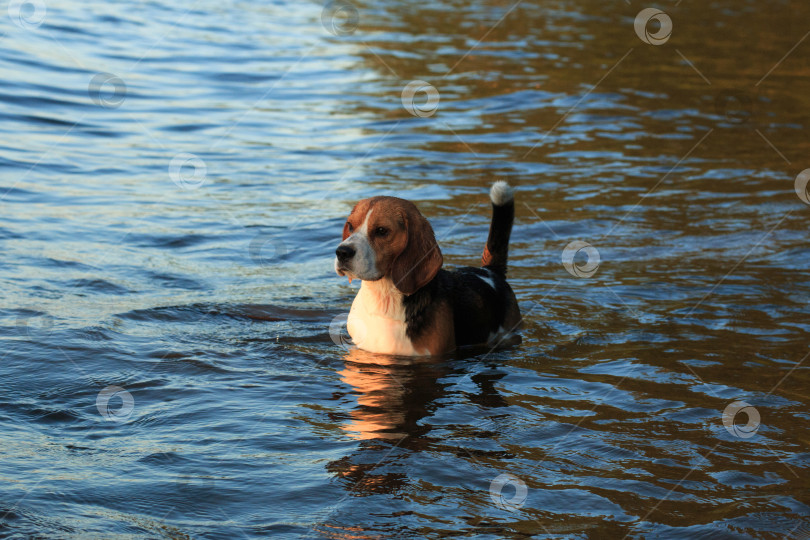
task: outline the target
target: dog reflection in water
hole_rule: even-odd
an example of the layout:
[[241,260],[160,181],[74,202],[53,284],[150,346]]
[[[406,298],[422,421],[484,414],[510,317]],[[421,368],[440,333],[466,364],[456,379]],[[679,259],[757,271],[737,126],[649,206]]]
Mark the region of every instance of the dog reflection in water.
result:
[[426,406],[441,395],[441,389],[436,383],[441,371],[440,366],[428,358],[380,355],[353,348],[346,353],[344,367],[339,373],[342,381],[350,386],[357,394],[358,405],[350,412],[351,420],[342,426],[347,435],[356,439],[385,439],[394,440],[428,431],[430,427],[420,426],[419,421],[427,415]]

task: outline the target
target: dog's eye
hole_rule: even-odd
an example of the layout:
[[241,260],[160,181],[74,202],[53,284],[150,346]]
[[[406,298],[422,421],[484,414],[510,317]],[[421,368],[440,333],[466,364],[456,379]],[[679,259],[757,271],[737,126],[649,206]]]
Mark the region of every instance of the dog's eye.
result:
[[347,229],[350,233],[353,232],[354,228],[350,222],[348,222],[346,223]]
[[387,228],[383,227],[377,227],[375,230],[375,234],[378,236],[382,237],[386,236],[389,232]]

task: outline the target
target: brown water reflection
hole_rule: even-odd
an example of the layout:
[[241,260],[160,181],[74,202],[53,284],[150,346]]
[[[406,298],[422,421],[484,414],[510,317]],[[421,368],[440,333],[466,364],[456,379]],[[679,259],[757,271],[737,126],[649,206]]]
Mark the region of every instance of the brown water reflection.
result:
[[[423,515],[405,521],[421,532],[459,530],[494,537],[546,536],[551,537],[802,537],[810,531],[808,385],[808,270],[807,221],[810,211],[793,189],[797,173],[809,167],[810,85],[810,4],[795,2],[682,2],[661,7],[673,22],[673,34],[663,46],[645,44],[634,32],[633,20],[644,4],[585,2],[532,2],[358,3],[359,28],[341,43],[354,45],[361,68],[375,73],[359,112],[374,119],[368,131],[384,135],[385,159],[367,167],[371,188],[411,193],[435,225],[450,264],[474,263],[487,219],[486,186],[497,176],[518,185],[518,221],[512,246],[511,278],[527,318],[524,346],[487,357],[502,363],[477,370],[459,358],[448,368],[381,365],[381,359],[347,359],[341,377],[359,399],[343,429],[366,441],[389,439],[391,453],[372,469],[409,471],[408,460],[420,464],[420,475],[402,479],[387,493],[410,501]],[[398,102],[402,87],[413,79],[434,85],[441,97],[436,113],[422,118],[411,116]],[[601,262],[592,278],[576,278],[560,264],[563,249],[573,240],[586,241],[598,250]],[[501,509],[487,493],[491,480],[504,471],[515,474],[529,489],[523,505]],[[749,403],[761,418],[752,437],[739,430],[750,418],[742,412],[724,426],[723,411],[739,402]],[[490,399],[476,399],[474,378],[492,369]],[[367,531],[384,531],[393,521],[369,517]],[[436,512],[439,498],[455,509]],[[436,461],[455,472],[444,476]],[[364,461],[362,451],[347,462]]]

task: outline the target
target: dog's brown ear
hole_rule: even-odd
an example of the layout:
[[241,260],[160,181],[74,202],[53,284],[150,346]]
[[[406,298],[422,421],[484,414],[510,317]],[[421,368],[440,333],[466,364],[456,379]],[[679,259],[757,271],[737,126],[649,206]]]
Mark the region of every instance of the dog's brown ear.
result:
[[407,238],[407,245],[400,255],[394,260],[391,274],[394,285],[401,292],[406,295],[411,295],[431,281],[437,274],[443,263],[443,257],[430,224],[424,216],[414,207],[413,211],[409,211],[406,216]]

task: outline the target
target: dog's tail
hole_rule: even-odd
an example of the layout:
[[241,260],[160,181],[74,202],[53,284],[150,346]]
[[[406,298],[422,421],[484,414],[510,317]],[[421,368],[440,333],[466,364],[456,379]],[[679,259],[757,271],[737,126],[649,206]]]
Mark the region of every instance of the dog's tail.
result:
[[482,265],[503,276],[506,276],[508,256],[508,246],[514,218],[514,189],[504,181],[498,181],[493,184],[490,193],[492,203],[493,213],[487,241],[482,257]]

